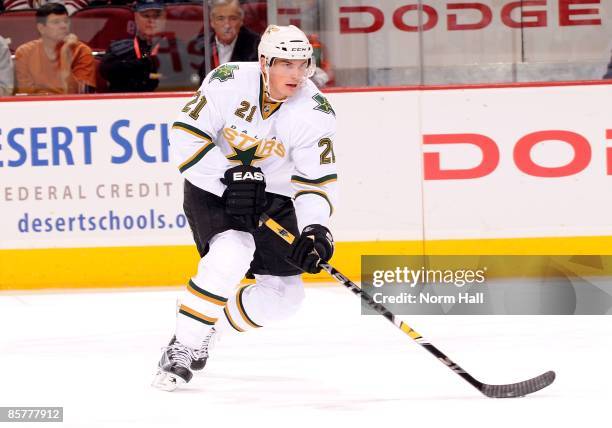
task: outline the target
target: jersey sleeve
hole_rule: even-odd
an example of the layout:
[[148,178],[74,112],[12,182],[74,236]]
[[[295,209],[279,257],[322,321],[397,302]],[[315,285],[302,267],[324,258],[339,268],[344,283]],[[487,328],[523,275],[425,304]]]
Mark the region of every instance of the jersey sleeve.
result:
[[337,180],[336,159],[334,151],[335,132],[335,117],[327,116],[323,113],[314,112],[308,115],[307,120],[295,121],[296,125],[293,130],[292,137],[295,145],[292,154],[294,169],[291,181],[299,230],[310,224],[320,224],[327,227],[337,199]]
[[216,144],[217,136],[224,124],[221,108],[223,101],[227,95],[218,87],[214,83],[210,85],[208,76],[189,102],[185,105],[172,125],[169,135],[170,147],[172,161],[176,165],[183,177],[196,186],[215,194],[221,196],[226,187],[219,181],[226,169],[230,168],[229,162]]

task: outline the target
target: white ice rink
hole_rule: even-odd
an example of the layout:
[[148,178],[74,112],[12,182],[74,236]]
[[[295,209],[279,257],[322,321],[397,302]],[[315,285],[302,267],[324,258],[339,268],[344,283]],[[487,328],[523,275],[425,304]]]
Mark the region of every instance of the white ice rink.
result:
[[403,319],[478,379],[488,383],[511,383],[535,376],[549,369],[557,371],[557,380],[549,388],[522,399],[487,399],[380,316],[361,316],[359,300],[339,285],[307,287],[307,300],[298,315],[285,323],[236,336],[225,336],[213,351],[208,367],[185,388],[169,394],[149,387],[161,349],[173,333],[176,289],[131,291],[28,294],[0,294],[0,406],[64,406],[64,423],[28,424],[19,426],[68,427],[303,427],[509,427],[610,426],[612,368],[612,316],[416,316]]

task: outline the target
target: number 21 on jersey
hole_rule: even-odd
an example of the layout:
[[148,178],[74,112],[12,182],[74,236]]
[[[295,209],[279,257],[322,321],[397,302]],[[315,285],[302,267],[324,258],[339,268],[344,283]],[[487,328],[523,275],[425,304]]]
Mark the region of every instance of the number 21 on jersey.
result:
[[[207,103],[206,97],[203,95],[201,95],[201,91],[195,91],[194,98],[190,101],[189,101],[181,111],[188,114],[193,120],[198,120],[200,113],[203,108]],[[195,108],[191,109],[191,105],[198,103]]]

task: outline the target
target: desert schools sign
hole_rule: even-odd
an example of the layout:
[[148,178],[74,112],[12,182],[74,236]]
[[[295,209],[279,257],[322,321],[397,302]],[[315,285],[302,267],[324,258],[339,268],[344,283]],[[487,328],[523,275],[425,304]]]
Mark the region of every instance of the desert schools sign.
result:
[[[553,26],[565,27],[572,26],[602,26],[602,13],[600,0],[533,0],[529,1],[510,1],[502,2],[494,7],[480,2],[435,2],[412,3],[401,5],[392,11],[388,11],[373,5],[353,6],[339,6],[339,17],[340,34],[359,33],[371,33],[381,30],[389,20],[395,29],[407,32],[428,31],[442,24],[449,31],[479,30],[491,26],[494,19],[498,19],[501,24],[509,28],[529,28]],[[557,8],[556,20],[551,19],[553,14],[551,8]],[[365,25],[356,21],[370,21]]]
[[[612,201],[608,197],[612,172],[612,128],[607,107],[612,96],[612,84],[383,91],[327,94],[338,118],[336,154],[341,173],[339,182],[342,200],[330,223],[338,246],[337,265],[348,273],[359,270],[359,254],[398,254],[435,249],[439,254],[592,254],[604,254],[612,249]],[[4,120],[0,126],[0,285],[27,287],[72,285],[171,284],[183,282],[197,264],[197,254],[182,207],[183,181],[175,165],[168,160],[167,127],[190,97],[190,93],[178,98],[86,98],[70,100],[7,101],[0,104],[0,113]]]
[[[427,239],[473,239],[575,236],[612,236],[612,202],[600,195],[608,195],[612,173],[612,129],[607,108],[612,92],[612,84],[593,85],[331,93],[328,98],[339,116],[336,153],[344,179],[339,181],[343,201],[332,218],[334,234],[339,242],[415,241]],[[108,246],[190,245],[192,240],[182,212],[182,178],[168,156],[167,126],[189,97],[181,98],[92,99],[53,101],[42,101],[2,103],[0,110],[6,120],[0,127],[0,209],[4,218],[0,227],[0,249],[73,248]],[[44,117],[30,113],[45,110]]]
[[[167,138],[169,126],[165,123],[148,123],[135,125],[126,119],[119,119],[112,122],[108,128],[101,129],[98,125],[73,125],[22,127],[0,127],[0,136],[6,143],[0,147],[0,168],[76,166],[83,166],[95,164],[101,151],[105,156],[104,162],[114,164],[125,164],[136,158],[144,163],[169,162],[169,155]],[[110,151],[107,151],[109,142],[112,146]],[[101,148],[101,141],[104,141],[105,147]]]

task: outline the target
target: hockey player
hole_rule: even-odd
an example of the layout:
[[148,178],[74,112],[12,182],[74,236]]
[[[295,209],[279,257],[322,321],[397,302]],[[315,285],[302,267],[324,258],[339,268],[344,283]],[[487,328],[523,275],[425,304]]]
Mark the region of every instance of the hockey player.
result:
[[[196,275],[192,277],[179,300],[175,336],[163,352],[153,386],[170,391],[193,378],[192,370],[203,368],[208,356],[208,344],[219,329],[243,332],[292,315],[301,304],[304,294],[300,273],[319,273],[318,261],[329,261],[335,248],[328,224],[335,198],[337,177],[333,144],[335,135],[335,111],[309,78],[314,70],[313,49],[305,34],[297,26],[270,26],[266,29],[258,48],[259,62],[227,63],[211,71],[191,100],[183,108],[170,133],[171,156],[184,178],[184,208],[201,258]],[[264,212],[298,237],[292,248],[266,227],[259,227],[259,218]],[[236,288],[247,272],[255,276],[256,284]]]

